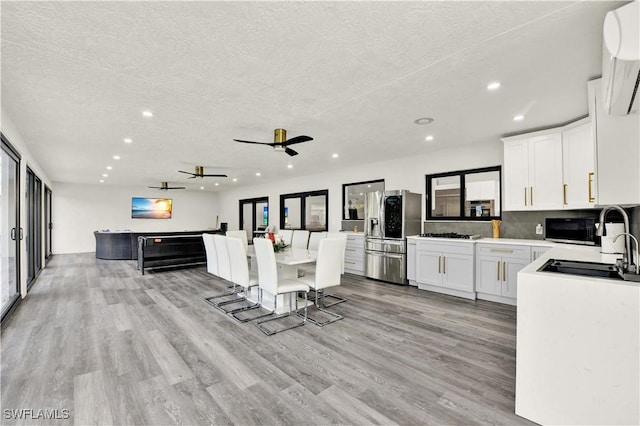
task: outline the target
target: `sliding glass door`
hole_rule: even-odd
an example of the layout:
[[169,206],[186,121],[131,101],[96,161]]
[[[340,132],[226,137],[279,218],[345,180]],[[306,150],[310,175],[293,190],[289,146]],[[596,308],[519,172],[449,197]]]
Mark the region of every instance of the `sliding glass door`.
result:
[[26,183],[26,222],[25,237],[27,261],[27,287],[29,288],[41,270],[42,240],[42,181],[35,175],[31,169],[27,168]]
[[47,259],[51,256],[52,252],[52,226],[53,228],[52,219],[52,192],[49,187],[45,186],[45,210],[44,208],[45,220],[45,258]]
[[269,208],[268,197],[262,197],[258,198],[239,200],[239,225],[241,230],[246,230],[248,239],[251,242],[256,235],[256,232],[263,232],[269,224]]
[[0,281],[0,298],[1,318],[4,318],[7,313],[19,297],[19,272],[19,244],[21,232],[19,225],[19,171],[20,157],[2,136],[2,145],[0,163]]

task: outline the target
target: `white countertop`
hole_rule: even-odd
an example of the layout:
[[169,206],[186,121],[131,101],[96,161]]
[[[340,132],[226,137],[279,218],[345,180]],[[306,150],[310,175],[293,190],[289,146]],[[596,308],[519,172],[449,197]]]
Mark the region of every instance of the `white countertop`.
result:
[[494,238],[482,238],[474,240],[470,239],[452,238],[421,237],[421,236],[416,235],[407,237],[407,239],[414,239],[452,242],[471,243],[505,244],[512,245],[525,245],[530,246],[553,247],[557,245],[557,243],[544,240],[522,239]]
[[553,272],[538,272],[537,270],[550,259],[572,260],[576,261],[615,264],[617,259],[622,255],[616,254],[605,254],[601,253],[601,247],[584,246],[565,244],[558,244],[540,256],[534,261],[520,271],[518,274],[534,274],[540,277],[548,276],[570,280],[597,282],[602,284],[640,286],[640,284],[636,282],[605,278],[566,274],[560,274]]

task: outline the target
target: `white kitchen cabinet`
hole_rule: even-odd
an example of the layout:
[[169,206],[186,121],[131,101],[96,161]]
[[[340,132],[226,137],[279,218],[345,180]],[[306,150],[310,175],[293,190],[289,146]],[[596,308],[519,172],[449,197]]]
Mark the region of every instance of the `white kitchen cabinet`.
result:
[[593,130],[595,137],[597,167],[595,175],[597,192],[597,204],[602,205],[618,204],[623,205],[637,205],[640,201],[640,114],[632,114],[621,116],[607,114],[602,105],[601,98],[601,79],[588,82],[589,111],[592,121]]
[[515,305],[517,297],[517,273],[531,262],[531,246],[521,245],[483,244],[478,242],[476,249],[476,286],[477,298]]
[[544,131],[502,139],[504,143],[504,176],[505,198],[505,211],[534,210],[547,210],[560,209],[562,205],[562,139],[560,131]]
[[365,272],[365,241],[364,234],[348,234],[347,238],[347,242],[345,250],[345,272],[354,274],[364,276]]
[[475,299],[474,282],[474,243],[468,242],[451,242],[439,240],[425,239],[416,240],[416,281],[418,288],[471,299]]
[[595,148],[591,120],[587,118],[564,127],[562,132],[563,184],[563,208],[573,209],[594,207],[597,201],[595,197],[597,193],[595,171]]
[[417,286],[416,279],[416,240],[412,238],[407,238],[407,279],[410,285]]
[[531,261],[534,261],[544,253],[550,249],[552,247],[536,246],[532,246],[531,249]]

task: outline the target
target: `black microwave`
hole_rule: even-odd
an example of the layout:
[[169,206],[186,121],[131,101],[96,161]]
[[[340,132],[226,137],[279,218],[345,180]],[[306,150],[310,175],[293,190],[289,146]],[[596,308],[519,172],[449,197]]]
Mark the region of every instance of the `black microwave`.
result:
[[550,241],[575,244],[588,245],[596,245],[595,227],[596,219],[593,217],[589,218],[545,218],[545,239]]

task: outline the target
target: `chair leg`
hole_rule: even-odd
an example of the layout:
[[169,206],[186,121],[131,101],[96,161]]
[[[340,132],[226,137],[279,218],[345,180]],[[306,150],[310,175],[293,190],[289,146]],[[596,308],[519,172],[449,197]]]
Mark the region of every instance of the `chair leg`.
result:
[[239,313],[247,311],[252,310],[258,309],[262,307],[262,289],[259,289],[258,303],[250,306],[238,308],[228,312],[233,318],[242,323],[243,323],[263,318],[267,317],[272,315],[272,312],[262,313],[256,316],[242,318],[238,316]]
[[[324,298],[324,291],[315,291],[315,306],[317,311],[327,314],[330,318],[328,320],[322,321],[312,316],[308,316],[305,311],[305,319],[314,324],[318,326],[322,327],[328,324],[335,322],[344,318],[344,317],[336,313],[327,310],[320,307],[320,304],[318,300],[318,293],[320,293],[322,298]],[[297,316],[300,316],[299,312]]]
[[[347,301],[348,300],[339,296],[328,294],[325,295],[323,290],[322,293],[323,303],[323,307],[330,307]],[[335,301],[330,303],[327,303],[324,299],[325,297],[335,299]]]
[[237,294],[236,289],[236,285],[235,283],[231,284],[233,285],[226,288],[232,288],[232,291],[219,295],[206,298],[204,300],[211,305],[217,308],[219,304],[225,304],[230,301],[216,302],[215,301],[215,300],[223,297],[226,297]]
[[[258,321],[255,324],[262,332],[269,336],[304,325],[306,321],[306,317],[307,309],[306,311],[307,299],[307,294],[305,291],[305,316],[302,321],[294,323],[293,325],[279,329],[274,330],[270,330],[263,326],[265,323],[278,320],[284,318],[292,316],[290,311],[286,314],[279,315],[276,313],[277,305],[277,295],[275,295],[274,306],[274,311],[271,318],[266,319]],[[298,315],[297,308],[297,292],[293,292],[296,299],[296,316]]]

